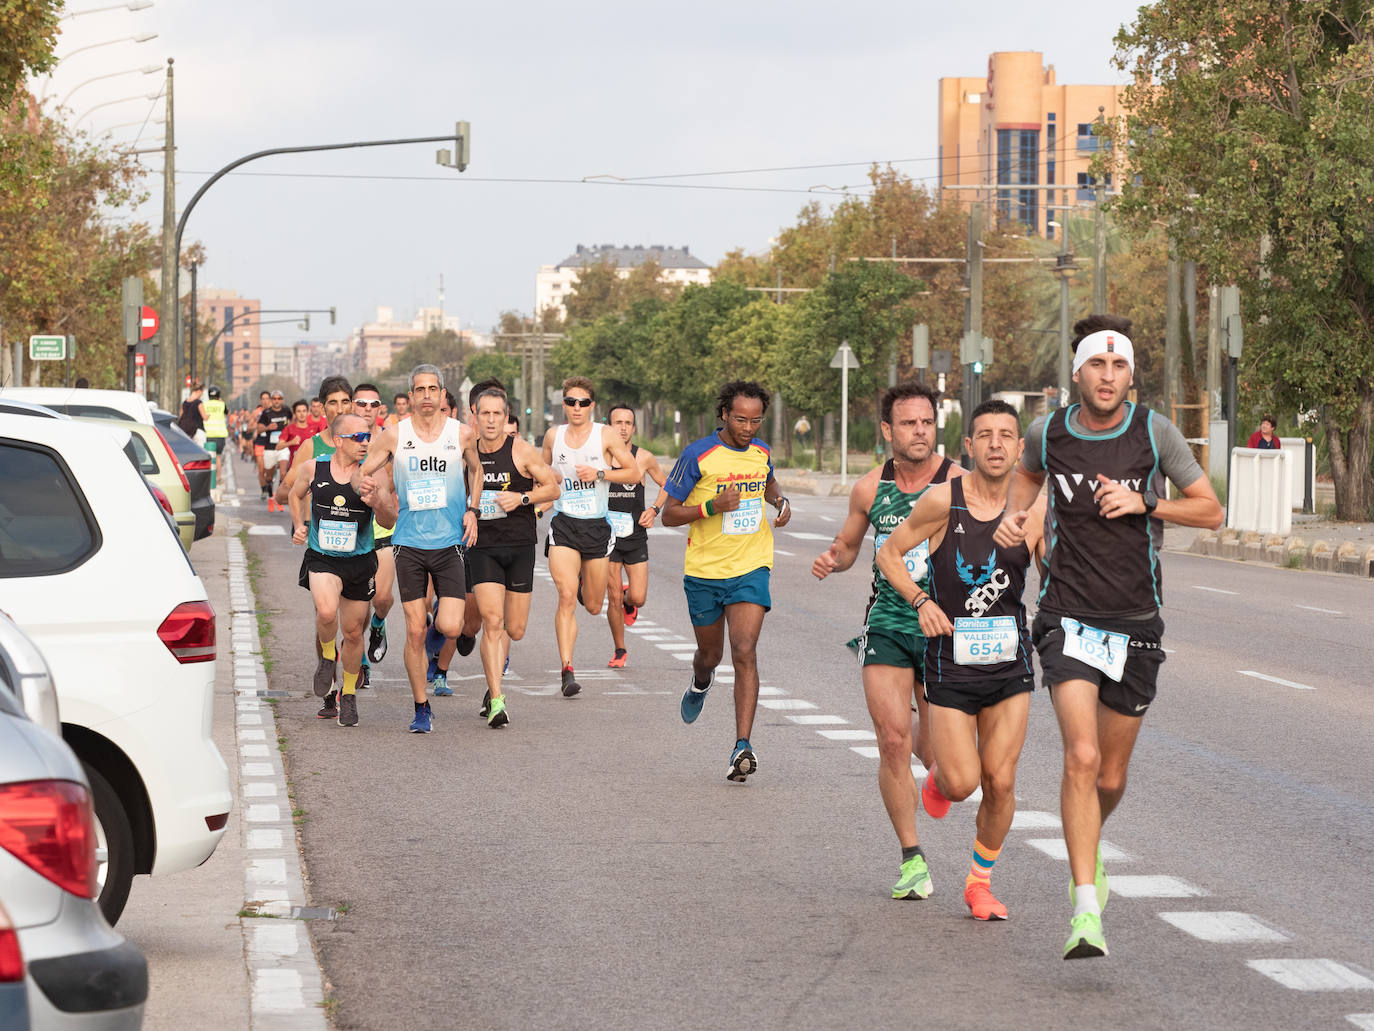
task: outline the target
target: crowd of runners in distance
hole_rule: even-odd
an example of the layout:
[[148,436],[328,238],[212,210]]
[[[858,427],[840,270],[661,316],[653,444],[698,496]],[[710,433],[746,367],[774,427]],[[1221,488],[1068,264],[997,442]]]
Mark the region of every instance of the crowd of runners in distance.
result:
[[[1107,955],[1101,916],[1109,891],[1099,847],[1101,826],[1123,797],[1129,760],[1163,662],[1159,553],[1163,520],[1198,528],[1219,526],[1223,511],[1183,437],[1169,420],[1127,399],[1135,371],[1129,319],[1094,314],[1075,325],[1073,372],[1079,401],[1033,421],[1022,437],[1017,409],[996,399],[971,411],[964,444],[971,468],[957,466],[935,448],[937,393],[921,382],[891,387],[881,399],[881,430],[892,457],[854,483],[843,527],[810,569],[818,581],[856,565],[872,528],[872,588],[852,648],[879,749],[879,792],[902,850],[895,899],[927,899],[934,888],[917,829],[918,808],[936,820],[981,788],[964,901],[976,920],[1006,920],[1009,911],[991,890],[991,875],[1014,816],[1016,771],[1027,728],[1035,653],[1058,720],[1064,751],[1061,803],[1073,912],[1065,959]],[[550,513],[542,551],[558,596],[554,625],[565,698],[581,692],[574,665],[578,607],[597,617],[605,607],[612,640],[611,668],[628,665],[625,632],[647,600],[648,529],[656,523],[689,528],[682,584],[696,648],[679,715],[690,725],[702,712],[729,641],[736,734],[725,775],[740,784],[760,769],[751,737],[759,690],[757,644],[772,598],[773,532],[792,518],[760,433],[770,396],[756,381],[732,381],[719,388],[716,431],[687,445],[666,474],[655,456],[633,444],[635,410],[615,403],[598,423],[594,385],[582,376],[562,382],[563,419],[535,446],[522,439],[502,384],[476,383],[461,409],[436,367],[420,365],[389,413],[376,386],[327,377],[313,403],[264,392],[257,411],[232,413],[229,423],[244,459],[256,461],[263,499],[290,512],[296,543],[306,546],[298,580],[315,602],[318,716],[357,726],[357,693],[387,653],[386,616],[399,594],[405,625],[403,660],[414,703],[411,733],[430,733],[435,722],[430,697],[451,695],[446,676],[452,656],[479,650],[487,688],[480,712],[492,729],[511,724],[501,679],[528,624],[541,517]],[[1029,623],[1022,593],[1033,560],[1041,581],[1036,617]],[[918,787],[913,754],[928,771]]]

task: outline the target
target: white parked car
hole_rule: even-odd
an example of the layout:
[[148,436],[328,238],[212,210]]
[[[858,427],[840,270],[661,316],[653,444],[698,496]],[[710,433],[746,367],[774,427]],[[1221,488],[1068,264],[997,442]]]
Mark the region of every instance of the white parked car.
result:
[[213,687],[215,676],[215,617],[204,588],[145,481],[125,455],[128,429],[0,414],[0,606],[43,652],[57,689],[63,736],[85,765],[94,800],[99,843],[105,857],[101,867],[101,907],[112,924],[119,917],[135,873],[161,874],[197,866],[209,857],[223,834],[231,804],[230,774],[211,737]]
[[145,397],[131,391],[59,387],[0,387],[0,400],[10,400],[34,403],[67,415],[129,420],[154,425],[153,406]]

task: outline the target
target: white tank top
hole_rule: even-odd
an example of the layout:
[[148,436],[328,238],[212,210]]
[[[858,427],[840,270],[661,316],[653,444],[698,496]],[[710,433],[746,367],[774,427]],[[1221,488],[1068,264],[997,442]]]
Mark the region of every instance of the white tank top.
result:
[[602,441],[603,424],[592,422],[587,439],[581,447],[571,447],[566,440],[567,424],[556,427],[551,466],[560,479],[562,493],[555,503],[555,511],[573,518],[599,520],[607,518],[609,486],[604,480],[580,481],[577,476],[576,466],[587,465],[600,470],[607,469]]
[[456,421],[446,419],[437,439],[431,442],[422,441],[416,433],[412,419],[398,425],[397,448],[393,457],[392,474],[399,501],[399,511],[392,539],[394,544],[425,549],[437,549],[461,545],[466,502],[460,428]]

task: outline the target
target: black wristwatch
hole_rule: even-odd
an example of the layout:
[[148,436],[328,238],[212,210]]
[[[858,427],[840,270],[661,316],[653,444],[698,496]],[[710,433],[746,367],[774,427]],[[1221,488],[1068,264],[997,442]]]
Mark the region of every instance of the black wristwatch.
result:
[[522,493],[520,496],[520,506],[528,506],[530,503],[530,499],[528,493]]
[[1151,488],[1147,488],[1142,494],[1146,516],[1153,514],[1159,501],[1157,493]]
[[476,517],[480,519],[481,517],[481,511],[480,507],[467,506],[467,511],[471,513]]
[[605,480],[606,476],[606,471],[602,469],[597,470],[596,478],[597,482],[601,482]]
[[930,594],[924,594],[920,597],[915,599],[911,602],[911,606],[914,611],[919,612],[920,607],[925,603],[931,600]]

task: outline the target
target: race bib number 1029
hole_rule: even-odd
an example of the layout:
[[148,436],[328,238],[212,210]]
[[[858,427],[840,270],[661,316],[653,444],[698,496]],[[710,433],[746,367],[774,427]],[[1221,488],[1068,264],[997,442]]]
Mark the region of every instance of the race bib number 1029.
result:
[[1061,624],[1065,637],[1063,651],[1065,656],[1084,663],[1105,673],[1113,680],[1121,681],[1128,650],[1129,638],[1126,634],[1101,630],[1068,617],[1061,617]]

